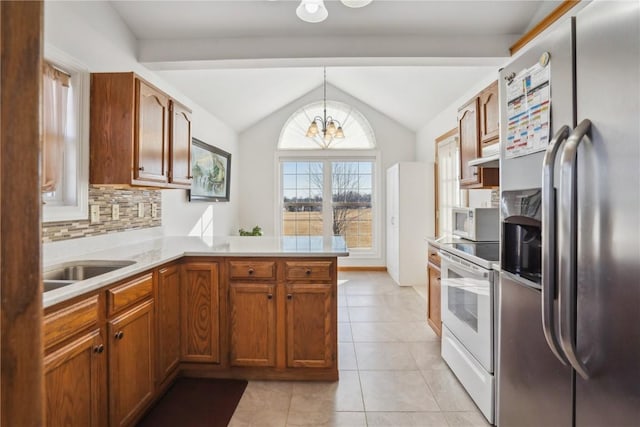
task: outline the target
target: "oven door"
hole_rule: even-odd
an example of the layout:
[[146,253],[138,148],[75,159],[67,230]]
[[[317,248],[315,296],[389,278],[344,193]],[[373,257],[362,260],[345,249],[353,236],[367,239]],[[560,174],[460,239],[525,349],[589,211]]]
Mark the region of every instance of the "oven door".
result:
[[441,299],[442,322],[489,373],[493,372],[493,271],[485,269],[446,252],[441,252]]

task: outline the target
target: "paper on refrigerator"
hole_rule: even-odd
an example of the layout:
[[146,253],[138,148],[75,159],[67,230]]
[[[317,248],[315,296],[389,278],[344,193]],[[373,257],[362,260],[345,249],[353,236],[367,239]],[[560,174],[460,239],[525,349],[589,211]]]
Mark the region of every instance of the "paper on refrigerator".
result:
[[507,123],[506,158],[518,157],[545,149],[549,141],[550,123],[550,66],[548,62],[544,65],[538,63],[532,67],[519,72],[506,87],[507,91]]

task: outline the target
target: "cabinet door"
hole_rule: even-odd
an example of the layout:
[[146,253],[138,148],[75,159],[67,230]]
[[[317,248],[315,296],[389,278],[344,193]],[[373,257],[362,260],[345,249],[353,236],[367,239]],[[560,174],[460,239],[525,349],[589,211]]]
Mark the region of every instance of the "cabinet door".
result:
[[332,308],[332,284],[289,284],[287,288],[287,367],[311,367],[322,368],[331,367],[335,358],[335,350],[334,343],[336,338],[333,328],[336,324]]
[[107,426],[106,399],[106,354],[103,340],[100,330],[95,330],[82,336],[61,348],[45,356],[44,360],[46,425],[51,427],[72,425],[94,427]]
[[109,376],[110,426],[116,426],[131,425],[150,403],[154,393],[154,342],[153,301],[146,301],[108,322],[109,346]]
[[249,366],[270,367],[275,366],[276,342],[276,285],[265,283],[231,283],[229,291],[230,300],[230,362],[232,366]]
[[431,327],[438,336],[441,336],[441,293],[440,270],[439,270],[430,266],[428,268],[428,322]]
[[157,292],[155,300],[157,315],[156,314],[157,324],[157,380],[158,384],[162,383],[176,368],[180,359],[180,272],[178,265],[174,265],[168,267],[159,269],[158,273]]
[[480,111],[480,138],[482,146],[496,143],[499,137],[499,107],[498,86],[498,82],[496,81],[482,91],[479,97]]
[[191,113],[187,108],[172,100],[172,119],[171,124],[172,128],[171,151],[170,178],[168,182],[179,185],[183,185],[188,189],[191,184],[190,150],[191,146]]
[[219,324],[219,290],[218,263],[188,263],[183,266],[181,294],[182,335],[181,340],[182,361],[220,363]]
[[163,93],[139,80],[136,80],[136,98],[137,102],[136,109],[137,128],[134,141],[134,180],[167,183],[168,179],[169,107],[169,98]]
[[460,146],[460,186],[479,183],[478,167],[468,167],[468,161],[478,158],[479,154],[479,135],[478,116],[477,112],[478,108],[478,97],[474,99],[461,108],[458,112],[458,122]]

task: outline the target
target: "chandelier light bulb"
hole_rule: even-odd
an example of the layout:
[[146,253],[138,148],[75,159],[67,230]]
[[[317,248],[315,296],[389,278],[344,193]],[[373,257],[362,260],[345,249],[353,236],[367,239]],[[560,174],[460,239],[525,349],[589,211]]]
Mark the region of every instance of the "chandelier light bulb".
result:
[[296,10],[296,15],[302,20],[309,23],[318,23],[324,21],[328,16],[328,12],[324,4],[323,0],[302,0]]

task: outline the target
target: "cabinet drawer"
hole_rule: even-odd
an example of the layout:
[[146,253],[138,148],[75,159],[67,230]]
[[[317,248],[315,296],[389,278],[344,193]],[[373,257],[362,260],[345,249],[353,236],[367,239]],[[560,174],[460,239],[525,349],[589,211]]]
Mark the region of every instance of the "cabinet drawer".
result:
[[428,251],[428,261],[433,264],[437,266],[440,266],[440,257],[436,248],[429,246]]
[[332,261],[290,261],[285,263],[286,267],[286,280],[331,280],[332,277],[331,272]]
[[99,295],[91,297],[67,307],[48,314],[44,318],[44,345],[45,349],[59,343],[72,336],[76,333],[97,324],[99,315]]
[[275,266],[275,262],[271,261],[229,261],[229,273],[231,279],[275,279],[275,274],[276,270]]
[[127,307],[152,295],[153,289],[153,277],[152,272],[138,278],[108,290],[107,291],[108,314],[109,316]]

